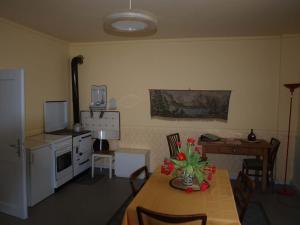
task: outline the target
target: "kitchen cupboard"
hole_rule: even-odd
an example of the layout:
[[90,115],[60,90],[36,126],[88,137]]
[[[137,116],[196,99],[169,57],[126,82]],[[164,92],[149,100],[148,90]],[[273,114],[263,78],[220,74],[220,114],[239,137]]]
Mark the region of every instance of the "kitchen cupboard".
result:
[[28,176],[27,175],[28,193],[28,205],[33,206],[44,199],[50,195],[54,193],[54,183],[53,185],[54,172],[53,168],[54,162],[54,157],[53,152],[51,148],[51,145],[47,144],[47,145],[38,146],[27,148]]

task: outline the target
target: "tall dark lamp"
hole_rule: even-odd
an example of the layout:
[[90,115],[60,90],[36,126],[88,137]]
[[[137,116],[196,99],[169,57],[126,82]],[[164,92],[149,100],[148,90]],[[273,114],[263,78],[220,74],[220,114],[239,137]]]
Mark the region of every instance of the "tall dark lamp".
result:
[[287,188],[286,182],[287,176],[288,162],[289,144],[290,138],[290,134],[291,116],[292,112],[293,94],[295,89],[299,87],[300,87],[300,83],[295,83],[291,84],[284,84],[284,86],[290,90],[290,107],[289,116],[288,133],[287,143],[286,154],[285,171],[284,186],[280,189],[278,191],[279,194],[287,196],[293,195],[295,194],[292,190]]

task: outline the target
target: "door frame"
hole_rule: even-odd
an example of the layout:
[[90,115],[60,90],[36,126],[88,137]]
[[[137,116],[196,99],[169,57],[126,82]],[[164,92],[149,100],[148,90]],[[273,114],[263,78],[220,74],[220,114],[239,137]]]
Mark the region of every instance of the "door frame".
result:
[[20,136],[21,143],[21,152],[20,157],[21,155],[22,171],[22,186],[23,184],[22,195],[23,199],[22,204],[23,202],[22,211],[22,217],[20,218],[24,219],[28,218],[28,210],[27,191],[27,174],[26,157],[25,138],[25,92],[24,73],[24,69],[18,69],[20,70],[21,94],[21,138]]

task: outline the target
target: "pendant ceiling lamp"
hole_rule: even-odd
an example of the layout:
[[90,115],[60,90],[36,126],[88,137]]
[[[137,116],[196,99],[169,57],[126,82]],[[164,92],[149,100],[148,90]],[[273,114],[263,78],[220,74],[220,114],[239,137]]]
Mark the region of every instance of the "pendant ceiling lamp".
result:
[[150,13],[145,11],[134,9],[131,8],[131,0],[129,0],[129,10],[120,10],[108,15],[104,19],[104,29],[107,33],[119,36],[145,36],[153,34],[157,31],[157,25],[156,27],[157,22],[156,18]]

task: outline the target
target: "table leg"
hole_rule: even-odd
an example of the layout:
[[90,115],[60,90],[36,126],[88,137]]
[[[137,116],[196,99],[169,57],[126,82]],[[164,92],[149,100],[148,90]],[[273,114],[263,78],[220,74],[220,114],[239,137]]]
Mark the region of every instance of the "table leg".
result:
[[[260,180],[258,179],[259,177],[260,171],[259,170],[255,170],[255,181],[256,181]],[[258,156],[256,156],[257,161],[258,160],[261,160],[262,156],[260,155]],[[262,174],[263,176],[263,171],[261,172]],[[262,183],[262,180],[261,181]]]
[[91,177],[94,178],[94,155],[92,155],[92,159],[91,172]]
[[263,160],[263,164],[262,179],[262,191],[265,192],[266,190],[267,185],[267,181],[268,165],[268,151],[265,151],[264,149]]
[[112,177],[112,157],[109,157],[109,179],[113,178]]

